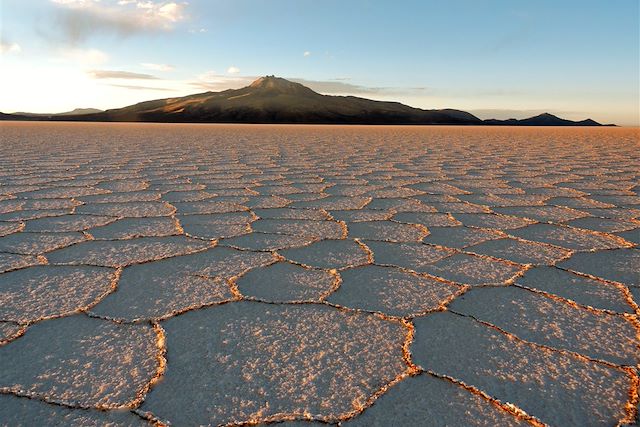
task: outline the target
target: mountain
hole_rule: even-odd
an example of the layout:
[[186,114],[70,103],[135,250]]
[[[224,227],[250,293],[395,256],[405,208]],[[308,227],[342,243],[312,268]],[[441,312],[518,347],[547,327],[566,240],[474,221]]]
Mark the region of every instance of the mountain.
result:
[[172,98],[149,101],[118,109],[80,116],[67,116],[66,119],[106,121],[177,122],[241,123],[315,123],[338,124],[481,124],[481,120],[469,113],[456,110],[423,110],[407,106],[396,102],[384,102],[349,96],[334,96],[322,95],[301,84],[272,76],[267,76],[258,79],[248,86],[240,89],[217,92],[208,92],[177,98]]
[[[143,102],[122,108],[96,112],[96,111],[77,110],[63,115],[29,115],[25,113],[7,114],[0,113],[0,120],[43,120],[149,122],[220,123],[297,123],[320,124],[401,124],[424,125],[438,124],[461,125],[481,125],[485,124],[502,125],[552,125],[592,125],[586,121],[576,122],[560,119],[551,115],[541,115],[540,124],[535,124],[536,118],[513,121],[482,120],[467,112],[453,109],[427,110],[412,107],[396,102],[376,101],[353,96],[332,96],[320,94],[301,84],[273,76],[266,76],[258,79],[246,87],[240,89],[201,93],[183,97],[162,99]],[[544,119],[548,116],[557,120]]]
[[37,113],[21,112],[11,113],[19,116],[34,117],[38,117],[61,116],[72,116],[88,114],[99,113],[105,111],[100,109],[92,108],[76,108],[75,110],[59,113]]

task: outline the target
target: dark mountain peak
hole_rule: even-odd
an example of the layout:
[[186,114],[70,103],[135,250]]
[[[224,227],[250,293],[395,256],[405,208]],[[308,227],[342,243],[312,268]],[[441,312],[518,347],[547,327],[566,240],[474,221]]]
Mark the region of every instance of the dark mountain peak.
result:
[[560,120],[564,120],[553,114],[546,112],[524,119],[520,119],[523,120],[535,120],[549,122]]
[[[577,122],[578,123],[583,126],[597,126],[601,124],[597,122],[590,118],[587,118],[587,119]],[[611,125],[607,125],[605,126],[609,126]]]
[[249,88],[263,92],[268,92],[284,94],[305,94],[314,93],[311,89],[298,83],[292,82],[283,78],[277,77],[273,75],[269,75],[259,78],[250,84]]

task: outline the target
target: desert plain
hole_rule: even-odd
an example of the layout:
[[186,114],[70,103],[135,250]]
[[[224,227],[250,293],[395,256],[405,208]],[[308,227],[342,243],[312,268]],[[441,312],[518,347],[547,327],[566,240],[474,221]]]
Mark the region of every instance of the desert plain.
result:
[[0,425],[176,425],[388,426],[491,425],[609,426],[637,424],[640,350],[640,143],[637,128],[568,128],[122,124],[3,122],[0,139]]

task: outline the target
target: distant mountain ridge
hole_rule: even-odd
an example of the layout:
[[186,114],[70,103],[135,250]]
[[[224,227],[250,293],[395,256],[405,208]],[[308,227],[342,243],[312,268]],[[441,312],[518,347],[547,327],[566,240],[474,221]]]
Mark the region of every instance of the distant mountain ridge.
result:
[[76,108],[70,111],[58,113],[38,113],[20,112],[12,113],[13,115],[28,116],[36,117],[57,116],[69,116],[90,114],[103,112],[104,110],[93,108]]
[[231,89],[218,92],[207,92],[181,97],[146,101],[122,108],[103,111],[97,110],[77,109],[71,112],[47,115],[23,113],[8,114],[0,113],[0,120],[102,121],[111,122],[218,123],[367,124],[429,125],[485,125],[552,126],[602,126],[591,119],[578,122],[562,119],[547,113],[524,120],[482,120],[468,112],[452,109],[426,110],[412,107],[396,102],[378,101],[352,96],[338,96],[322,95],[303,85],[273,76],[264,76],[242,89]]
[[587,119],[580,121],[574,121],[560,118],[550,113],[542,113],[542,114],[532,117],[524,119],[510,119],[504,120],[490,119],[484,120],[484,123],[490,125],[506,125],[529,126],[616,126],[614,125],[603,125],[591,119]]

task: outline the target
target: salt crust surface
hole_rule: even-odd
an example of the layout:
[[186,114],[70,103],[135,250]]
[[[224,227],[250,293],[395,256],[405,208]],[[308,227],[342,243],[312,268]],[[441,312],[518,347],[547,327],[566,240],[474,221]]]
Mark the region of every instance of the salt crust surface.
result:
[[27,123],[4,123],[0,177],[0,425],[149,425],[153,419],[174,425],[224,425],[281,422],[283,426],[342,425],[610,425],[632,423],[637,414],[640,243],[639,138],[634,129],[277,126]]

